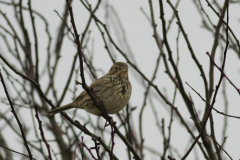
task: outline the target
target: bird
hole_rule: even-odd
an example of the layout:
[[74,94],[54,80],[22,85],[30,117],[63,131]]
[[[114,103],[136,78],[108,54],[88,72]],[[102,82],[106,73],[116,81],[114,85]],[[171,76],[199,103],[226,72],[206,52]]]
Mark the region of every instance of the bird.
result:
[[[128,77],[128,66],[126,63],[120,62],[116,62],[118,63],[113,64],[107,74],[93,82],[90,86],[90,88],[93,92],[96,97],[102,101],[106,111],[109,114],[115,114],[122,110],[127,104],[130,99],[132,90],[131,84]],[[100,115],[100,111],[99,110],[95,105],[91,98],[85,90],[74,100],[74,101],[70,103],[52,110],[45,113],[49,116],[51,116],[60,112],[74,108],[84,109],[86,111],[94,115]]]

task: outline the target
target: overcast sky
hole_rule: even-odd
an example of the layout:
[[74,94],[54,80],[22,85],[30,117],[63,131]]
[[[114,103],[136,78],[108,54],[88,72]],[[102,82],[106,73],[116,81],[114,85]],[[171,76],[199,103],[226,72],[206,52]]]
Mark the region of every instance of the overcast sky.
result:
[[[130,49],[122,42],[123,34],[116,24],[112,11],[108,16],[106,9],[106,1],[104,0],[96,14],[105,24],[107,15],[109,22],[107,24],[115,41],[121,48],[148,78],[151,79],[159,52],[153,36],[153,31],[148,20],[142,12],[141,8],[150,16],[148,1],[131,0],[111,1],[109,3],[117,13],[123,26]],[[209,58],[205,52],[211,52],[213,41],[213,35],[201,26],[201,18],[192,2],[182,0],[179,5],[178,9],[181,20],[197,58],[202,65],[208,79]],[[182,35],[180,35],[179,48],[179,70],[182,80],[187,82],[197,91],[204,96],[204,85],[197,67],[194,63]],[[32,1],[32,7],[46,17],[49,23],[49,27],[52,37],[56,39],[57,27],[61,21],[54,10],[58,11],[61,16],[66,1],[52,0],[42,0],[40,1]],[[94,22],[91,22],[91,44],[94,51],[94,57],[93,61],[96,67],[102,68],[103,72],[98,72],[98,77],[103,76],[109,69],[112,63],[104,46],[102,38]],[[76,52],[76,47],[66,37],[62,50],[60,64],[58,67],[56,87],[60,96],[63,90],[63,86],[67,80],[67,76],[70,70],[73,57]],[[147,105],[143,118],[144,137],[146,137],[145,145],[162,151],[162,146],[163,140],[156,126],[153,112],[149,104]],[[129,103],[133,106],[138,106],[132,116],[135,128],[138,129],[138,117],[143,101],[145,91],[139,76],[133,68],[129,66],[130,70],[129,77],[132,84],[132,95]],[[228,118],[228,122],[227,141],[224,147],[234,160],[240,158],[239,146],[240,142],[240,123],[238,119]],[[172,128],[171,144],[178,149],[181,156],[183,156],[192,143],[186,130],[175,115]],[[240,68],[239,57],[230,48],[227,53],[225,72],[231,80],[236,86],[240,87]],[[162,72],[165,71],[162,59],[160,62],[160,68],[154,82],[159,88],[171,101],[174,93],[174,86],[168,76]],[[82,33],[89,16],[89,14],[79,1],[75,1],[72,5],[78,31]],[[240,101],[239,96],[235,89],[227,82],[226,82],[229,105],[229,114],[238,116],[240,112]],[[156,107],[160,121],[163,117],[168,125],[170,115],[169,108],[156,93],[155,90],[151,89],[151,96],[153,96],[153,102]],[[47,38],[44,24],[36,17],[36,28],[42,32],[38,32],[39,42],[39,54],[44,61],[47,56],[46,52]],[[239,38],[240,33],[239,4],[230,5],[229,12],[230,18],[229,23],[236,36]],[[189,113],[179,94],[178,93],[175,105],[190,126],[194,126]],[[173,55],[176,61],[176,41],[178,30],[175,18],[168,36]],[[197,111],[201,118],[205,103],[184,83],[185,91],[190,94],[195,104]],[[213,111],[217,141],[222,142],[223,116]],[[156,23],[158,32],[161,38],[163,37],[162,32],[158,0],[153,2]],[[11,134],[13,138],[8,140],[12,149],[19,150],[19,140],[10,129],[6,129],[3,133],[4,135]],[[216,100],[215,107],[220,111],[224,111],[222,87]],[[218,18],[208,6],[205,1],[201,1],[214,24],[218,23]],[[8,51],[2,39],[0,39],[0,51],[11,63],[11,58],[8,54]],[[0,9],[13,19],[13,8],[6,5],[0,4]],[[167,21],[173,14],[171,8],[164,1],[165,17]],[[114,48],[111,48],[115,56],[117,61],[127,62]],[[215,61],[221,67],[221,52],[218,46]],[[72,94],[68,93],[64,99],[63,104],[69,103],[72,99]],[[29,110],[22,118],[26,124],[31,117]],[[215,69],[215,86],[218,81],[220,76],[219,72]],[[114,149],[116,151],[123,146],[122,142],[118,142]],[[42,89],[46,89],[44,83],[48,79],[44,78],[40,82]],[[125,159],[127,155],[122,151],[125,154],[115,153],[121,159]],[[26,18],[26,25],[31,31],[31,22]],[[6,97],[0,84],[0,97]],[[5,107],[10,107],[0,102],[0,111]],[[91,85],[92,79],[87,76],[87,84]],[[146,154],[146,159],[159,159],[156,157],[152,157]],[[202,159],[199,147],[195,146],[196,150]],[[193,151],[187,159],[194,159]],[[3,17],[0,15],[0,23],[5,23]],[[72,81],[70,87],[73,88],[76,82]],[[91,0],[92,6],[96,4],[96,0]],[[41,70],[46,64],[40,62]],[[24,0],[22,5],[27,6],[27,1]],[[85,111],[79,110],[79,114],[85,114]],[[32,131],[29,140],[35,136]],[[79,93],[83,90],[79,85],[78,91]],[[0,121],[0,127],[4,125],[4,121]],[[16,95],[12,89],[11,95]],[[2,71],[3,76],[6,78],[6,74]],[[172,3],[176,4],[176,0],[172,0]],[[53,38],[53,44],[57,41]],[[221,0],[220,4],[223,5],[223,0]],[[199,135],[194,131],[195,136]],[[130,57],[134,54],[134,59]],[[206,130],[209,131],[209,125]],[[33,34],[29,37],[33,38]],[[147,104],[151,103],[147,100]],[[114,115],[113,118],[118,119]]]

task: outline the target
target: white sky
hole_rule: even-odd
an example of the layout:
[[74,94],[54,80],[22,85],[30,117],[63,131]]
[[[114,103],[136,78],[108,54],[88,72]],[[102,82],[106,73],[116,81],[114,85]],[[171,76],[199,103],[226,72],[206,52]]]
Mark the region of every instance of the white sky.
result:
[[[151,79],[159,52],[155,42],[152,36],[153,32],[148,21],[139,8],[142,7],[149,16],[149,8],[148,1],[130,0],[132,1],[122,0],[120,1],[110,1],[119,16],[124,27],[126,36],[139,68],[149,79]],[[201,19],[192,1],[181,1],[178,9],[180,18],[197,58],[202,65],[208,79],[209,58],[206,54],[207,51],[211,52],[213,41],[213,35],[201,27]],[[180,51],[179,71],[183,82],[187,82],[204,97],[204,86],[198,69],[194,63],[182,35],[181,34],[179,47]],[[32,7],[47,17],[52,38],[55,38],[60,20],[54,10],[57,10],[61,16],[65,1],[51,0],[43,0],[39,1],[32,1]],[[144,113],[143,120],[144,136],[146,140],[144,144],[162,152],[163,137],[156,127],[156,123],[148,100]],[[58,66],[57,79],[55,85],[58,90],[58,97],[62,93],[64,84],[67,80],[73,57],[76,51],[74,45],[66,37],[61,53],[62,57]],[[94,22],[91,22],[91,38],[94,38],[94,63],[96,67],[102,68],[106,74],[112,63],[104,47],[102,39]],[[231,156],[234,160],[240,158],[239,148],[240,140],[239,136],[240,132],[239,119],[228,118],[228,122],[227,141],[224,148]],[[138,128],[138,117],[143,102],[144,92],[141,82],[134,69],[130,68],[130,78],[132,85],[132,96],[130,102],[131,106],[138,106],[132,117],[136,128]],[[182,157],[191,144],[189,135],[176,117],[175,114],[172,129],[171,145],[178,149]],[[240,87],[239,81],[240,66],[239,59],[233,51],[229,50],[227,54],[226,66],[225,71],[228,76],[236,86]],[[165,71],[162,59],[159,70],[154,84],[158,85],[159,89],[164,93],[164,88],[171,102],[174,87],[167,75],[163,73]],[[89,16],[89,14],[79,1],[74,1],[73,6],[74,15],[79,33],[82,33]],[[45,65],[44,61],[46,57],[46,46],[47,42],[44,24],[36,18],[37,29],[42,31],[38,32],[39,42],[39,55],[41,56],[40,69]],[[238,116],[240,100],[236,90],[226,81],[229,106],[229,114]],[[165,117],[166,131],[170,116],[169,107],[164,104],[161,99],[156,93],[154,89],[151,89],[151,95],[155,97],[153,101],[158,113],[160,120]],[[229,11],[230,15],[230,26],[238,38],[240,34],[239,11],[240,4],[230,5]],[[220,144],[222,141],[223,116],[213,111],[216,138]],[[176,58],[176,40],[178,29],[176,23],[175,18],[168,36],[168,40],[172,49],[174,58]],[[196,107],[198,113],[202,116],[204,105],[203,101],[184,83],[185,91],[191,95]],[[186,121],[193,127],[193,123],[187,110],[179,94],[175,104]],[[12,134],[13,139],[8,139],[9,147],[18,151],[22,152],[19,143],[20,139],[7,128],[4,132],[4,137],[8,134]],[[161,22],[159,18],[159,5],[157,1],[153,1],[154,7],[155,20],[158,25],[157,29],[162,39]],[[125,146],[121,142],[117,142],[114,148],[115,153],[121,160],[126,158],[125,150],[119,149]],[[120,44],[113,29],[115,24],[108,24],[115,41],[128,56],[129,52],[124,44]],[[220,111],[224,111],[224,108],[221,88],[215,103],[215,107]],[[218,20],[216,15],[207,6],[205,1],[202,1],[204,8],[209,15],[213,23],[216,24]],[[104,5],[106,1],[104,1],[97,12],[97,16],[104,22],[106,13]],[[164,0],[165,18],[167,22],[172,15],[172,10]],[[7,56],[11,62],[10,56],[7,55],[8,52],[1,38],[0,40],[0,52]],[[0,9],[7,13],[7,16],[12,16],[12,9],[5,5],[0,4]],[[27,124],[31,118],[30,112],[26,109],[24,115],[21,119]],[[218,65],[221,66],[220,55],[222,54],[218,48],[215,60]],[[69,91],[62,104],[70,103],[72,95]],[[122,56],[115,50],[114,52],[117,56],[117,61],[121,61],[126,62]],[[46,89],[45,83],[47,79],[43,78],[40,82],[42,89]],[[219,78],[219,72],[215,69],[215,86]],[[195,147],[201,160],[204,158],[197,145]],[[160,159],[155,156],[153,157],[146,153],[145,159]],[[31,22],[26,18],[26,25],[31,32]],[[34,139],[35,135],[33,131],[28,136],[29,141]],[[0,89],[0,98],[5,97],[1,84]],[[77,114],[86,115],[85,111],[79,110]],[[187,159],[194,159],[193,151]],[[87,76],[87,84],[91,84],[91,79]],[[89,141],[89,137],[84,134],[84,140]],[[52,53],[56,39],[53,39],[52,46]],[[1,102],[1,107],[10,107]],[[4,121],[0,120],[0,127],[4,125]],[[4,21],[2,16],[0,16],[0,24]],[[98,78],[104,75],[100,72],[98,72]],[[23,1],[23,5],[27,7],[27,1]],[[70,88],[74,87],[75,83],[71,82]],[[78,91],[79,93],[83,90],[79,85]],[[51,135],[46,134],[47,139],[51,139]],[[10,95],[16,95],[12,89]],[[4,70],[2,73],[7,81]],[[52,149],[55,149],[53,144],[50,143]],[[92,3],[95,5],[96,1],[88,1]],[[26,11],[26,17],[30,14]],[[195,136],[199,135],[194,131]],[[176,4],[176,0],[171,2]],[[221,0],[220,4],[223,4],[223,0]],[[208,125],[207,131],[210,130]],[[94,145],[91,141],[89,144]],[[20,79],[16,74],[16,78]],[[118,118],[113,116],[115,120]],[[123,151],[121,153],[115,151]],[[52,98],[50,94],[49,98]]]

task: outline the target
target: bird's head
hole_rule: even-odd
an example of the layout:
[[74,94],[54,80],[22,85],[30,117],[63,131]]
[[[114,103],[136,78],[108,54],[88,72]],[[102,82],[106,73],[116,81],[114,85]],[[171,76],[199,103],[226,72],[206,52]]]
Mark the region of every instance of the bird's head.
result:
[[119,76],[121,79],[128,79],[128,65],[126,63],[120,62],[116,62],[118,63],[113,64],[110,69],[108,73],[106,74],[111,75]]

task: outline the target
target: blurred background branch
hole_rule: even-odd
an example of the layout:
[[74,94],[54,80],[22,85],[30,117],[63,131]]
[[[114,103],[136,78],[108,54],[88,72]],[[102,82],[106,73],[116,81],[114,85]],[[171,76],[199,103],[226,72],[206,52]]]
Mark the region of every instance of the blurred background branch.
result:
[[[0,89],[0,159],[12,160],[19,159],[57,159],[68,160],[77,159],[81,160],[92,159],[159,159],[163,160],[184,159],[203,159],[212,160],[239,159],[236,149],[239,145],[239,118],[237,114],[239,110],[239,59],[240,55],[239,34],[239,14],[235,14],[240,8],[240,1],[223,0],[219,1],[214,0],[208,1],[193,0],[188,3],[184,1],[155,1],[133,2],[125,1],[120,3],[107,0],[89,1],[68,1],[72,11],[72,19],[66,1],[60,1],[51,2],[47,1],[37,2],[30,0],[13,0],[11,1],[0,1],[0,58],[1,80],[3,84]],[[112,64],[120,61],[128,63],[130,71],[129,77],[133,87],[133,93],[128,105],[120,112],[113,116],[114,123],[104,128],[105,120],[102,116],[93,116],[82,110],[73,109],[53,117],[48,117],[44,114],[51,109],[73,101],[82,90],[81,84],[89,84],[105,74]],[[78,51],[81,52],[81,64],[78,60]],[[74,19],[75,27],[70,23]],[[79,41],[76,45],[76,37]]]

